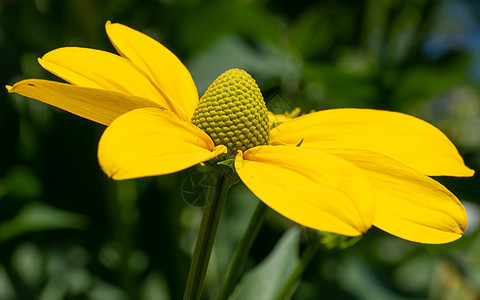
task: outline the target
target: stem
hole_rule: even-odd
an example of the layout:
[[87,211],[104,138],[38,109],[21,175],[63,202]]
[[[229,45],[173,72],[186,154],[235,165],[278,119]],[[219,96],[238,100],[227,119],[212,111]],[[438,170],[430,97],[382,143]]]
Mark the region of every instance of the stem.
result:
[[213,196],[212,203],[204,208],[201,222],[193,255],[184,296],[183,300],[197,300],[201,298],[205,276],[210,258],[216,233],[227,194],[232,182],[227,176],[221,175],[217,179],[215,193]]
[[268,207],[260,201],[259,202],[252,216],[249,224],[244,234],[236,247],[232,260],[227,271],[227,274],[218,295],[217,300],[226,300],[230,296],[234,289],[235,285],[239,278],[246,262],[252,245],[263,223]]
[[316,255],[319,249],[318,245],[310,243],[307,247],[303,253],[301,258],[297,265],[284,285],[282,289],[277,295],[276,300],[280,300],[291,299],[292,294],[294,293],[301,276],[307,267]]

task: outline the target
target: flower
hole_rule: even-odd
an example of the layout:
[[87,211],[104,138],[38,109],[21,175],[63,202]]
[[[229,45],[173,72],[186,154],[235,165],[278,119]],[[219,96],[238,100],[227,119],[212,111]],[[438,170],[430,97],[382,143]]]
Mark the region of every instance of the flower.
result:
[[[433,126],[414,117],[395,112],[365,109],[335,109],[316,112],[291,119],[285,116],[273,129],[262,135],[268,143],[253,143],[232,153],[225,144],[215,144],[211,136],[199,128],[203,121],[192,121],[192,117],[199,104],[198,94],[190,73],[175,55],[162,45],[149,37],[124,25],[106,22],[106,32],[120,55],[92,49],[70,47],[55,49],[38,60],[44,68],[68,82],[64,83],[35,79],[28,79],[7,87],[8,91],[39,100],[91,120],[108,126],[99,143],[98,158],[103,171],[109,176],[117,180],[172,173],[223,155],[234,156],[236,172],[245,185],[262,201],[281,214],[298,223],[314,229],[355,237],[366,232],[373,225],[400,238],[423,243],[446,243],[460,238],[467,225],[465,209],[457,198],[442,185],[428,176],[472,176],[474,172],[467,167],[456,149],[446,136]],[[266,118],[261,102],[257,101],[259,114],[254,119]],[[251,115],[250,109],[245,115]]]

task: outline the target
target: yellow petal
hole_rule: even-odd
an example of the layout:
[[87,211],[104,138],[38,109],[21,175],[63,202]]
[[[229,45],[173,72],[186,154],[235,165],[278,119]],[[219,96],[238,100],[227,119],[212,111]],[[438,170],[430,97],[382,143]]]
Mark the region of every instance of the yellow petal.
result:
[[362,149],[383,154],[392,158],[427,175],[434,176],[472,176],[474,171],[466,167],[456,148],[442,132],[428,123],[417,118],[402,113],[364,109],[334,109],[313,113],[289,120],[285,122],[271,131],[270,144],[278,144],[285,143],[296,145],[303,139],[302,147],[306,147],[319,150],[326,148],[341,148]]
[[183,112],[182,120],[190,121],[198,102],[198,93],[193,80],[188,70],[178,58],[170,51],[160,43],[146,35],[121,24],[115,23],[106,22],[106,31],[112,43],[120,54],[129,59],[145,72],[156,84],[177,106],[179,111]]
[[147,99],[111,91],[75,86],[68,84],[44,80],[32,79],[20,81],[13,86],[6,86],[9,93],[15,93],[41,101],[93,121],[106,125],[110,124],[115,118],[122,114],[134,109],[146,107],[156,107],[160,108],[158,104]]
[[141,71],[129,60],[117,55],[107,52],[93,49],[74,47],[66,47],[53,50],[44,55],[39,61],[43,68],[65,80],[75,85],[92,88],[103,89],[146,98],[158,103],[164,108],[171,109],[169,103],[157,90],[145,74]]
[[243,155],[239,153],[236,158],[235,165],[236,170],[241,179],[252,192],[266,204],[284,216],[302,225],[316,229],[351,236],[356,236],[366,232],[372,223],[374,212],[374,202],[373,193],[369,182],[359,169],[349,162],[331,155],[299,147],[283,146],[261,146],[247,150]]
[[376,198],[376,212],[373,224],[380,229],[407,240],[424,243],[434,244],[451,242],[461,237],[467,225],[467,217],[464,208],[458,199],[440,183],[390,158],[383,155],[362,150],[340,149],[327,149],[326,152],[335,155],[351,162],[361,169],[371,182]]
[[209,136],[194,125],[180,120],[171,112],[164,110],[146,108],[132,111],[117,118],[105,131],[99,143],[98,156],[101,167],[106,174],[114,179],[118,180],[168,174],[179,171],[227,152],[226,147],[222,145],[215,147]]

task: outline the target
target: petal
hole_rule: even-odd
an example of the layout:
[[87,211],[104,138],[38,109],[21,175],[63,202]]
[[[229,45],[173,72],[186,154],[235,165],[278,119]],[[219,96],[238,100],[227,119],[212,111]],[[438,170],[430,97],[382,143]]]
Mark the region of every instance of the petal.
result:
[[141,71],[129,60],[117,55],[107,52],[93,49],[74,47],[66,47],[53,50],[44,55],[39,61],[43,68],[65,80],[75,85],[86,87],[108,90],[142,97],[151,100],[168,109],[172,109],[167,101],[157,90],[145,74]]
[[122,114],[134,109],[146,107],[156,107],[161,108],[158,104],[148,99],[105,90],[75,86],[68,84],[44,80],[32,79],[20,81],[13,86],[6,86],[9,93],[15,93],[41,101],[93,121],[106,125],[110,124],[115,118]]
[[222,145],[215,147],[209,136],[194,125],[180,120],[170,111],[147,108],[132,111],[117,118],[105,131],[99,143],[98,156],[101,167],[106,174],[114,179],[118,180],[168,174],[179,171],[227,152],[226,147]]
[[331,155],[299,147],[283,146],[261,146],[247,150],[243,155],[239,153],[236,158],[235,167],[240,178],[253,193],[274,210],[286,217],[302,225],[316,229],[351,236],[356,236],[366,232],[371,225],[374,213],[374,201],[373,194],[370,184],[364,175],[352,164],[344,160]]
[[109,20],[106,24],[106,31],[112,43],[120,54],[129,59],[147,74],[152,80],[177,106],[179,111],[183,111],[183,119],[189,122],[198,103],[198,93],[194,82],[188,70],[183,64],[171,51],[155,40],[140,32],[118,23],[111,24]]
[[373,224],[380,229],[407,240],[417,242],[434,244],[451,242],[461,237],[467,225],[467,218],[465,210],[461,203],[454,195],[438,182],[386,156],[362,150],[340,149],[326,149],[325,152],[335,155],[351,162],[361,169],[371,182],[376,198],[376,212]]
[[285,122],[271,131],[270,138],[271,144],[284,143],[296,145],[303,139],[302,147],[312,148],[321,151],[325,148],[341,148],[362,149],[384,154],[425,174],[432,176],[446,175],[451,176],[472,176],[474,171],[466,167],[456,148],[442,132],[428,123],[417,118],[402,113],[365,109],[332,109],[318,112],[302,116]]

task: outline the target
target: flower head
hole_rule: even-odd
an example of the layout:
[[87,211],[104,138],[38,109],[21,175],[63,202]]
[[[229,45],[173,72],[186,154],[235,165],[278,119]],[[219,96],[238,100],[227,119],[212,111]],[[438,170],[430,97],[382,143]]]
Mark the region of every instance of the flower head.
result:
[[215,145],[225,145],[230,156],[234,157],[239,150],[244,151],[256,146],[267,145],[269,138],[269,125],[268,112],[260,90],[251,76],[243,70],[231,69],[224,73],[215,80],[202,97],[192,117],[192,123],[208,134],[212,139]]
[[404,239],[426,243],[445,243],[460,238],[467,224],[465,209],[457,198],[429,175],[471,176],[474,172],[466,167],[457,150],[444,134],[428,123],[401,113],[363,109],[337,109],[321,111],[294,118],[283,117],[271,131],[266,107],[254,81],[245,71],[229,70],[215,81],[199,102],[196,88],[189,72],[174,54],[153,39],[124,25],[106,22],[107,34],[121,56],[98,50],[70,47],[53,50],[38,60],[44,68],[67,81],[63,83],[34,79],[25,80],[7,87],[8,91],[36,99],[108,126],[99,143],[98,156],[101,167],[108,176],[119,180],[172,173],[205,162],[233,158],[236,172],[249,189],[274,210],[298,223],[316,229],[351,236],[361,235],[373,225]]

